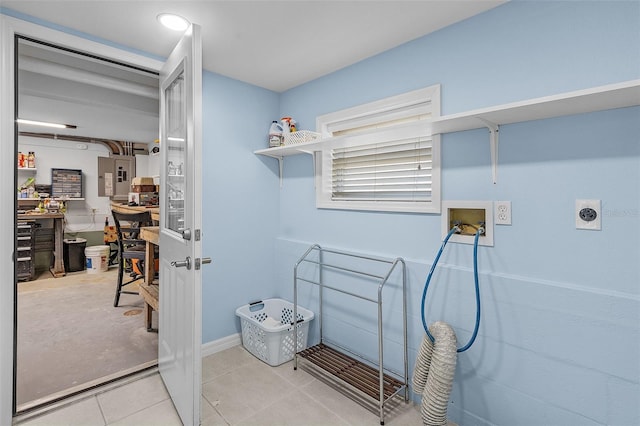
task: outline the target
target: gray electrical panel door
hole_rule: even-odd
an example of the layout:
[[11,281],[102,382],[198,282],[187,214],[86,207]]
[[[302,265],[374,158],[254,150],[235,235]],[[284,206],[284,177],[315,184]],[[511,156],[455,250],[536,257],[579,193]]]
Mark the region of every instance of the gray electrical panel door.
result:
[[104,196],[109,197],[114,200],[127,200],[131,187],[131,181],[135,174],[135,157],[127,156],[115,156],[111,157],[98,157],[98,196]]

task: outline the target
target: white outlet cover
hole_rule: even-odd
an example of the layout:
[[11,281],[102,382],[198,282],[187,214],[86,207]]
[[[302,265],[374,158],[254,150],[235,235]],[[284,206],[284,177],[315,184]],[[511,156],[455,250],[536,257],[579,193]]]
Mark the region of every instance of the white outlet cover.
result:
[[[601,204],[601,200],[597,200],[577,199],[575,205],[575,217],[576,229],[595,230],[601,230],[601,219],[602,213]],[[579,214],[585,209],[591,209],[582,213],[584,215]]]
[[512,213],[511,206],[511,201],[494,201],[494,225],[512,225],[511,211]]

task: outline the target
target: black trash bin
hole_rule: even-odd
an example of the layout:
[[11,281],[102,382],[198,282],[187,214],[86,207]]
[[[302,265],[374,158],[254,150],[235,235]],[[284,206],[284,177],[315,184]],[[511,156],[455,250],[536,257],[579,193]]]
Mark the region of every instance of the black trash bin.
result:
[[86,269],[85,249],[87,240],[82,238],[76,238],[72,239],[63,239],[63,257],[64,267],[66,272],[73,272],[82,271]]

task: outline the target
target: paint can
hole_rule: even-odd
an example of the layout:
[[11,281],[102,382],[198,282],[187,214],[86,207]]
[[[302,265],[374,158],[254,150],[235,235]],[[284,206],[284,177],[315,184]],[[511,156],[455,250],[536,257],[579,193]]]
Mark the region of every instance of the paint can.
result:
[[104,272],[108,271],[109,246],[103,245],[99,246],[92,246],[85,249],[86,264],[86,268],[88,273],[95,273]]

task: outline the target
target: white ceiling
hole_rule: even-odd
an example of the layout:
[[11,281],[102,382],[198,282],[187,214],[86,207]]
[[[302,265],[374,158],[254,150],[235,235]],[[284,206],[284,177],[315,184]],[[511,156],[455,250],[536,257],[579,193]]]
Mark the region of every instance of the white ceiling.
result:
[[203,67],[210,71],[275,91],[280,92],[322,76],[502,4],[506,0],[414,0],[406,1],[358,0],[216,1],[148,1],[86,0],[82,1],[2,0],[3,7],[122,45],[166,58],[181,35],[165,29],[155,19],[160,12],[176,13],[201,26],[203,41]]
[[[54,131],[58,137],[64,140],[64,135],[147,143],[151,143],[158,137],[159,101],[158,79],[156,75],[141,71],[34,43],[21,39],[18,48],[18,86],[19,90],[18,116],[22,118],[74,125],[78,128]],[[52,129],[20,123],[20,132],[52,133]]]

